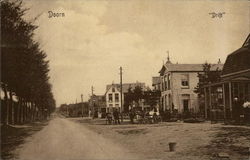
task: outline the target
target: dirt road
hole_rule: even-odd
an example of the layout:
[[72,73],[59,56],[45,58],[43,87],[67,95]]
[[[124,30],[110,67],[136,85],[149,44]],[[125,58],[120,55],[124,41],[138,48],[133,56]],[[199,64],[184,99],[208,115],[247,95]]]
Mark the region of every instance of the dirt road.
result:
[[113,159],[117,160],[122,159],[140,159],[138,156],[134,155],[124,148],[122,148],[119,144],[115,143],[110,140],[103,138],[101,134],[96,133],[77,123],[71,121],[67,119],[63,118],[56,117],[42,130],[35,134],[31,137],[27,139],[27,142],[16,151],[19,156],[19,159],[24,160],[52,160],[73,159],[77,160],[88,159],[95,160],[102,159]]

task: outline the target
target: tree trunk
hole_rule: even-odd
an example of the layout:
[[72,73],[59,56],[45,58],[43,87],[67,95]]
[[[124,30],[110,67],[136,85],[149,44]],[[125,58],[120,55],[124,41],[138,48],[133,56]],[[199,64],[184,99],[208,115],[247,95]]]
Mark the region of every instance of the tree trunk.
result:
[[27,102],[28,101],[24,100],[24,114],[23,112],[24,118],[24,123],[28,122],[27,121]]
[[33,103],[34,107],[33,115],[34,113],[33,117],[34,119],[32,120],[36,121],[37,117],[37,108],[35,103],[34,104]]
[[11,124],[14,124],[14,108],[13,97],[12,90],[10,90],[9,92],[10,102],[9,104],[10,108],[10,112],[11,110],[10,114],[11,118],[10,117],[11,121]]
[[24,102],[23,98],[19,98],[21,99],[20,106],[20,124],[23,124],[24,122]]
[[3,84],[4,97],[6,109],[6,117],[4,123],[4,124],[8,125],[9,123],[9,105],[8,98],[7,89],[7,85]]
[[28,111],[29,122],[31,122],[32,118],[32,111],[31,106],[31,102],[29,102],[29,106]]
[[35,103],[34,105],[34,121],[38,120],[37,119],[37,107]]
[[17,117],[16,115],[17,120],[16,123],[19,124],[20,124],[20,98],[18,98],[17,107]]
[[18,124],[18,103],[16,102],[14,102],[14,124]]
[[33,122],[34,120],[34,108],[32,100],[30,103],[31,103],[30,114],[30,121]]
[[30,102],[27,102],[26,114],[27,120],[25,121],[30,122]]

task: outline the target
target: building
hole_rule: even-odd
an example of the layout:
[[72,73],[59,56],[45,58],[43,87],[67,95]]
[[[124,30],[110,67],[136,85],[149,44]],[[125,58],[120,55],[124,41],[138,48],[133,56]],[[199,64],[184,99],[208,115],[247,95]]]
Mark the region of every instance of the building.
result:
[[[192,112],[196,113],[199,112],[198,97],[196,93],[194,91],[199,81],[198,74],[203,72],[203,64],[172,64],[168,56],[168,61],[164,64],[159,72],[160,74],[160,81],[161,95],[160,106],[161,110],[166,111],[164,110],[169,110],[171,111],[176,110],[180,113],[187,112]],[[222,69],[223,65],[224,64],[212,64],[211,69],[211,71],[214,71],[218,69]]]
[[161,77],[157,76],[158,77],[152,77],[152,84],[153,90],[160,91],[161,89]]
[[88,116],[89,106],[88,102],[84,102],[83,103],[67,104],[69,105],[65,104],[62,104],[60,107],[60,111],[63,115],[73,117],[79,117],[84,116],[84,117]]
[[[238,49],[232,53],[228,55],[225,64],[223,68],[221,77],[221,81],[217,83],[214,83],[204,86],[204,90],[205,112],[206,118],[237,119],[240,113],[243,108],[242,106],[245,101],[250,101],[250,34],[242,46],[242,47]],[[216,117],[212,117],[214,114],[214,112],[221,113],[221,116],[216,115]],[[248,117],[250,121],[250,115]],[[249,109],[247,113],[249,114]]]
[[100,117],[104,117],[105,116],[104,113],[105,115],[106,106],[106,102],[105,95],[96,95],[94,94],[90,97],[89,102],[89,103],[91,114],[94,118]]
[[[124,111],[128,111],[128,106],[126,104],[126,93],[128,93],[129,89],[133,90],[136,86],[138,86],[145,90],[145,83],[135,82],[137,83],[126,83],[122,84],[122,101],[124,102],[121,102],[121,91],[120,84],[111,84],[106,86],[106,94],[105,92],[106,100],[106,112],[112,112],[114,108],[116,108],[121,112],[123,110]],[[124,108],[122,109],[122,105]]]

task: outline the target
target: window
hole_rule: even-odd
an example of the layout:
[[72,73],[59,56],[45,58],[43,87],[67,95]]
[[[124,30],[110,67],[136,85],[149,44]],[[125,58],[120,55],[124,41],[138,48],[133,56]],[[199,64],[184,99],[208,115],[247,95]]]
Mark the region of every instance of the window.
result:
[[168,84],[167,81],[168,83],[167,77],[168,76],[164,76],[164,89],[167,90],[168,90]]
[[169,73],[168,75],[168,89],[172,89],[170,87],[170,78],[171,78]]
[[118,108],[119,106],[119,104],[115,104],[115,107]]
[[109,94],[108,97],[108,101],[111,102],[113,101],[112,94]]
[[115,88],[112,88],[112,92],[115,92]]
[[119,94],[117,92],[115,95],[115,102],[119,102]]
[[109,107],[113,107],[113,104],[109,104]]
[[161,88],[163,92],[164,90],[164,78],[162,78],[161,84]]
[[185,74],[181,75],[181,83],[182,87],[188,88],[189,86],[189,79],[188,74]]

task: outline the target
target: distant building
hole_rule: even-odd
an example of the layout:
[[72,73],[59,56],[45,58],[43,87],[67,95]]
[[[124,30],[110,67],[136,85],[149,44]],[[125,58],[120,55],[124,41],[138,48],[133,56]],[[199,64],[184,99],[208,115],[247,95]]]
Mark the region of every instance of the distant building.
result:
[[157,77],[152,77],[152,84],[153,90],[155,90],[160,91],[161,89],[161,77],[159,76]]
[[[168,56],[168,61],[164,64],[159,72],[160,74],[160,81],[161,95],[160,106],[162,110],[169,110],[171,111],[176,110],[180,113],[191,111],[192,112],[197,112],[199,111],[198,102],[198,97],[196,93],[194,91],[199,81],[198,74],[203,72],[203,64],[172,64]],[[222,69],[223,65],[224,64],[212,64],[211,68],[211,72],[217,69]]]
[[88,116],[89,105],[88,102],[84,102],[82,103],[70,104],[66,105],[68,104],[63,104],[61,105],[59,111],[60,109],[60,112],[66,116],[75,117]]
[[[222,72],[221,81],[217,83],[213,83],[205,86],[204,89],[205,110],[206,112],[205,114],[207,118],[235,119],[239,118],[243,103],[250,100],[250,34],[242,46],[242,47],[238,49],[232,53],[228,55],[224,66]],[[250,121],[250,112],[248,109],[248,120]],[[218,113],[221,113],[222,117],[218,117]],[[214,116],[214,112],[216,112],[216,117],[211,117]]]
[[89,102],[90,110],[93,117],[98,118],[96,117],[101,117],[105,116],[102,114],[105,113],[106,108],[106,104],[105,95],[96,95],[94,94],[90,97]]
[[[114,108],[116,108],[120,111],[122,111],[121,106],[121,89],[120,84],[111,84],[106,86],[106,94],[105,92],[106,100],[106,112],[112,112]],[[126,100],[125,96],[129,89],[130,87],[132,91],[136,86],[140,86],[144,91],[145,87],[145,83],[136,82],[138,83],[124,83],[122,86],[122,97],[124,109],[124,111],[128,111],[128,106],[124,105],[125,103],[126,105]]]

